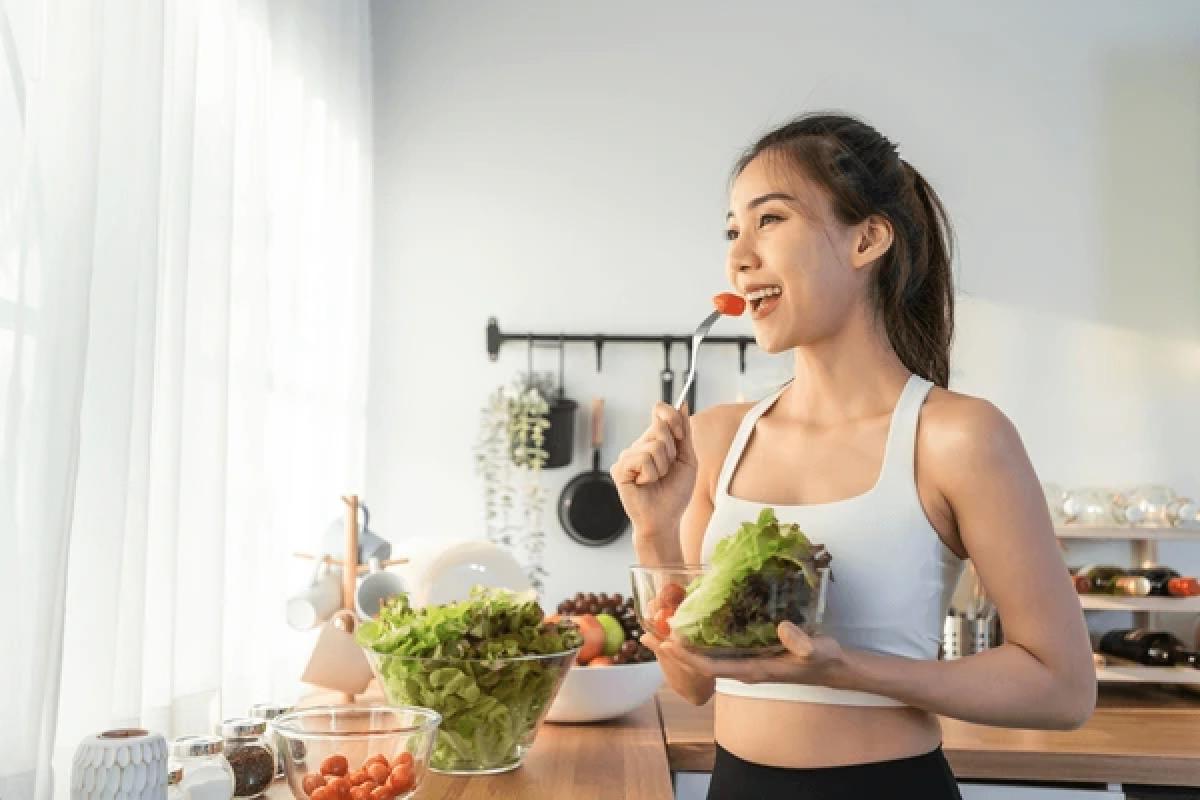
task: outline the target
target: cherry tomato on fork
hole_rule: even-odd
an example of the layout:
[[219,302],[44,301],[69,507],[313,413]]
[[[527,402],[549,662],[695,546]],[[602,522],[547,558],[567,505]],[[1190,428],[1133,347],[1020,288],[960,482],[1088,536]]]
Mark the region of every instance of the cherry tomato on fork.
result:
[[746,306],[746,302],[744,298],[736,294],[729,292],[724,292],[714,296],[713,300],[715,308],[723,314],[731,316],[739,316],[744,313]]

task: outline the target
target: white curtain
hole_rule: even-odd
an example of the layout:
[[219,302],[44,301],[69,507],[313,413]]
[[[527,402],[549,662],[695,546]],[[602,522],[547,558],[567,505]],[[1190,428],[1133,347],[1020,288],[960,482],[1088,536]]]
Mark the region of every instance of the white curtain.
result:
[[0,655],[0,798],[65,798],[73,747],[88,733],[132,723],[172,736],[207,731],[218,717],[245,713],[250,702],[294,699],[313,637],[286,628],[283,601],[306,569],[290,553],[312,547],[341,506],[338,495],[362,485],[370,248],[370,44],[367,0],[0,0],[0,501],[0,606],[9,632]]

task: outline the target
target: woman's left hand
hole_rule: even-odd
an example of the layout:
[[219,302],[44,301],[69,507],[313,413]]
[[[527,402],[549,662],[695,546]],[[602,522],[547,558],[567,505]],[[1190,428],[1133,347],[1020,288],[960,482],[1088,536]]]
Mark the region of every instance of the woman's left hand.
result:
[[778,634],[787,651],[777,656],[744,658],[711,658],[689,650],[676,640],[661,640],[651,634],[645,634],[641,640],[661,660],[670,659],[701,675],[737,680],[746,683],[776,682],[831,686],[836,680],[844,663],[844,653],[836,640],[827,636],[810,636],[790,622],[782,622],[778,628]]

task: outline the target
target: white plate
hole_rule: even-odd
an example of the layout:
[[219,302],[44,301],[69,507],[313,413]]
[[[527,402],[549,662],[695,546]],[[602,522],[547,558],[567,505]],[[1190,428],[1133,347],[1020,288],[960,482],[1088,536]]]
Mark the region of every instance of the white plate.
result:
[[437,605],[467,599],[471,588],[476,585],[522,591],[531,588],[524,570],[508,551],[486,540],[473,540],[450,545],[433,553],[426,562],[415,569],[412,598],[414,606]]

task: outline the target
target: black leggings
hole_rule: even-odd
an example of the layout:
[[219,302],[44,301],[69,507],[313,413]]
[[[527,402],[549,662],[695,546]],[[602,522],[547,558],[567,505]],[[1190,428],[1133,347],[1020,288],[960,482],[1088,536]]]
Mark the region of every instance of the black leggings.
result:
[[717,745],[715,763],[707,799],[712,800],[864,800],[872,798],[886,798],[930,800],[962,800],[956,781],[940,746],[925,755],[858,765],[815,768],[782,768],[761,765],[741,759]]

